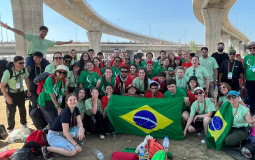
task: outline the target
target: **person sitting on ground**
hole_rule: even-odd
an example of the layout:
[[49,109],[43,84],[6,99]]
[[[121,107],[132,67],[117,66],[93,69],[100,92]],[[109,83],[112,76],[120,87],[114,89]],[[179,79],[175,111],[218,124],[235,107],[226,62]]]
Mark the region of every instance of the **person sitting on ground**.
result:
[[184,101],[182,107],[182,119],[183,121],[187,121],[187,120],[189,116],[189,109],[186,107],[191,105],[190,104],[189,98],[188,98],[186,93],[185,90],[176,87],[176,81],[173,79],[169,79],[167,82],[167,86],[168,90],[164,93],[164,98],[173,98],[180,97],[184,98]]
[[[222,82],[221,84],[220,82],[218,94],[219,94],[219,99],[216,106],[216,110],[218,110],[222,105],[223,104],[228,101],[227,96],[229,92],[230,91],[232,90],[230,86],[228,86],[230,85],[224,82]],[[246,107],[245,103],[242,101],[241,96],[239,99],[239,102],[241,105]]]
[[250,112],[248,108],[244,106],[239,103],[239,98],[240,100],[239,93],[236,91],[230,91],[227,96],[228,100],[228,101],[231,105],[233,113],[233,121],[232,128],[224,140],[224,144],[228,146],[235,146],[235,148],[240,149],[241,149],[241,142],[247,139],[248,135],[248,125],[251,127],[255,127],[255,116],[251,117],[251,116]]
[[167,56],[163,61],[162,59],[163,63],[163,64],[157,67],[157,70],[158,72],[167,71],[168,67],[170,64],[170,60]]
[[88,135],[90,133],[97,134],[99,133],[99,138],[101,139],[105,139],[105,132],[103,122],[103,110],[101,104],[101,102],[98,97],[99,95],[99,91],[95,88],[94,87],[91,91],[91,95],[92,97],[86,100],[85,103],[86,109],[85,114],[85,118],[84,120],[87,132]]
[[116,82],[116,86],[114,90],[114,93],[117,94],[122,95],[126,93],[126,89],[128,85],[132,83],[133,80],[134,79],[129,76],[128,75],[128,69],[126,67],[122,67],[121,70],[120,75],[116,76],[115,78]]
[[[48,72],[50,74],[54,74],[56,69],[59,65],[63,65],[63,57],[62,53],[58,52],[55,52],[53,55],[53,63],[52,63],[46,66],[48,67],[45,68],[45,72]],[[67,71],[69,71],[69,68],[66,66],[65,66]]]
[[211,98],[205,98],[205,93],[203,88],[201,87],[196,87],[194,91],[197,98],[197,99],[191,106],[190,115],[187,122],[186,126],[184,130],[184,138],[186,135],[187,131],[190,132],[194,132],[199,130],[202,129],[204,130],[204,137],[202,141],[200,142],[205,143],[205,137],[207,133],[208,127],[211,121],[213,113],[216,110],[215,107],[214,103],[209,99]]
[[77,93],[78,101],[78,102],[77,106],[80,112],[82,122],[84,119],[86,109],[85,102],[87,98],[87,94],[85,89],[84,88],[80,88]]
[[139,91],[136,87],[135,84],[131,84],[127,87],[127,91],[126,92],[128,93],[124,94],[124,96],[135,97],[141,97],[140,93],[139,95]]
[[63,59],[64,61],[64,65],[68,67],[70,70],[72,59],[73,58],[69,55],[65,55]]
[[129,69],[130,73],[128,73],[128,76],[132,78],[132,82],[133,80],[134,79],[137,77],[138,77],[137,69],[135,65],[130,65],[130,71]]
[[187,82],[189,81],[189,78],[183,74],[185,73],[184,68],[183,66],[178,66],[176,69],[176,76],[177,74],[176,79],[176,84],[178,88],[182,88],[183,89],[186,91],[188,90]]
[[108,102],[110,98],[113,93],[113,89],[112,85],[108,84],[106,86],[106,95],[102,97],[101,102],[103,111],[103,115],[104,121],[103,119],[104,124],[104,128],[105,128],[106,135],[111,133],[115,130],[114,129],[107,115],[107,111],[106,113]]
[[79,110],[76,106],[78,102],[78,99],[76,95],[72,93],[73,94],[69,94],[66,98],[66,102],[67,106],[62,112],[56,119],[52,125],[48,133],[47,139],[50,146],[45,146],[41,148],[43,156],[46,160],[52,159],[52,157],[49,153],[57,153],[66,156],[73,156],[82,151],[82,147],[81,146],[84,142],[85,134],[84,136],[85,129],[84,129]]
[[112,77],[112,75],[113,73],[111,68],[105,68],[105,71],[103,76],[99,78],[97,82],[96,87],[99,91],[99,95],[100,99],[104,96],[106,95],[106,85],[109,84],[113,86],[111,87],[115,88],[116,84],[116,81],[114,77]]
[[163,94],[165,93],[166,90],[167,92],[167,87],[166,83],[167,81],[166,76],[166,72],[159,72],[159,73],[158,77],[154,77],[152,80],[157,82],[160,86],[159,90],[157,90]]
[[[54,46],[55,45],[71,44],[73,41],[71,40],[67,42],[65,42],[57,41],[57,42],[45,39],[45,36],[46,38],[48,32],[48,28],[45,26],[41,26],[39,29],[39,35],[40,36],[27,33],[24,33],[24,32],[14,28],[12,28],[6,24],[5,24],[2,22],[0,22],[1,26],[15,33],[24,37],[24,39],[28,41],[29,43],[28,50],[28,54],[25,61],[25,65],[30,68],[34,68],[34,61],[32,55],[34,53],[38,51],[44,54],[46,54],[47,49]],[[45,68],[49,63],[50,62],[43,58],[42,65]]]
[[133,84],[134,84],[142,96],[144,95],[147,90],[149,86],[150,80],[148,77],[148,75],[145,68],[140,68],[138,74],[139,72],[139,76],[134,79],[132,83]]
[[[29,75],[28,69],[24,68],[24,58],[20,56],[15,56],[14,58],[13,65],[11,68],[4,71],[1,81],[1,90],[3,93],[5,99],[6,107],[6,111],[8,126],[7,131],[8,129],[9,133],[14,129],[15,125],[15,120],[16,106],[18,106],[20,115],[20,122],[22,126],[22,128],[27,128],[26,112],[25,103],[25,96],[23,82],[24,79],[28,90],[27,92],[27,96],[30,97],[31,95],[29,81],[28,77]],[[10,73],[11,71],[12,69],[12,73]]]
[[79,62],[76,62],[71,66],[70,71],[69,71],[67,76],[68,80],[66,84],[67,88],[66,86],[66,90],[68,93],[77,93],[78,87],[78,83],[80,74],[79,69],[80,71],[80,66]]
[[147,91],[145,95],[145,98],[162,98],[165,96],[160,92],[158,91],[160,87],[160,83],[159,85],[156,81],[151,81],[150,84],[150,90]]
[[176,79],[175,70],[175,66],[174,65],[170,65],[169,64],[168,69],[166,72],[166,77],[168,80],[171,79]]
[[56,70],[53,76],[55,76],[53,78],[55,78],[55,84],[53,84],[53,80],[52,77],[47,77],[43,85],[43,89],[44,89],[39,95],[38,100],[38,104],[42,113],[43,116],[51,128],[58,114],[59,116],[62,111],[62,108],[60,107],[62,103],[65,89],[66,85],[63,81],[67,75],[68,70],[67,70],[66,66],[62,65],[59,65]]

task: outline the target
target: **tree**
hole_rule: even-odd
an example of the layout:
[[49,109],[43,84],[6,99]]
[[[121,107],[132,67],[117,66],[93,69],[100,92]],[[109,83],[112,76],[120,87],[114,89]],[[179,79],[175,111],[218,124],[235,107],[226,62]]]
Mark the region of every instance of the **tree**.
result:
[[196,53],[197,51],[197,45],[194,40],[192,41],[190,41],[189,44],[191,52]]

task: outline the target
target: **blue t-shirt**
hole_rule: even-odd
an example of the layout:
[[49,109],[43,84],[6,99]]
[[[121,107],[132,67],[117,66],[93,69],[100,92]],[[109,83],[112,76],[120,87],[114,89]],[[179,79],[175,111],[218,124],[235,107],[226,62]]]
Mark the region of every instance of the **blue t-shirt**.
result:
[[80,115],[80,113],[78,107],[74,107],[76,108],[74,110],[72,114],[69,108],[70,107],[66,107],[62,112],[60,115],[58,115],[50,129],[50,130],[59,132],[63,131],[62,124],[63,123],[67,123],[69,124],[69,128],[73,127],[77,125],[77,120],[76,116]]

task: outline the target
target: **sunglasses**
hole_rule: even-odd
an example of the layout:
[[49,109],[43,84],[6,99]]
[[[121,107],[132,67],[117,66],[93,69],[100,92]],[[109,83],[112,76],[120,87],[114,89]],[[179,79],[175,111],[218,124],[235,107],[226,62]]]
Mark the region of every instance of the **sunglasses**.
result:
[[65,60],[66,63],[71,63],[71,61]]
[[234,53],[229,53],[229,55],[237,55]]
[[66,71],[62,72],[63,71],[58,71],[59,75],[60,74],[66,75],[68,73]]
[[115,60],[115,62],[120,62],[118,63],[122,62],[119,60]]
[[121,73],[127,73],[127,71],[121,71]]
[[223,87],[219,87],[219,91],[220,90],[227,88],[226,86],[221,86]]
[[255,49],[255,47],[251,47],[248,49]]
[[168,69],[168,71],[174,71],[174,69]]
[[195,95],[199,95],[200,93],[200,95],[204,93],[205,92],[201,91],[199,92],[195,92]]
[[59,60],[63,59],[63,57],[54,57],[54,59]]
[[130,60],[130,58],[126,58],[124,59]]
[[232,99],[236,99],[238,97],[235,95],[230,95],[227,97],[230,101],[231,97]]
[[25,62],[21,62],[17,64],[24,65],[25,63]]

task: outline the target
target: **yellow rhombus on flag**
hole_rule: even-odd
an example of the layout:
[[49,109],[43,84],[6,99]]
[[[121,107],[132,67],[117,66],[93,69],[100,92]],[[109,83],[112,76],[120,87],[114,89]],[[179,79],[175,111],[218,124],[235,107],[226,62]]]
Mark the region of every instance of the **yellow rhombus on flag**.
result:
[[[164,116],[153,109],[149,106],[147,105],[145,105],[132,111],[119,117],[123,119],[141,130],[148,134],[152,132],[156,131],[160,129],[163,129],[173,123],[174,121]],[[147,117],[146,116],[145,114],[141,115],[143,113],[149,113]]]
[[[215,116],[219,117],[218,119],[220,118],[221,120],[219,121],[211,122],[210,126],[208,126],[208,130],[212,137],[214,137],[215,141],[216,142],[220,136],[221,136],[225,129],[227,125],[226,121],[225,120],[222,116],[220,112],[217,112],[214,117],[217,117]],[[221,121],[222,123],[222,124],[220,123]],[[212,121],[214,120],[213,118]]]

